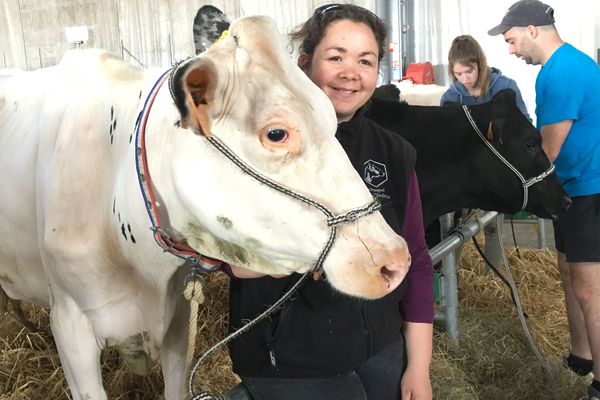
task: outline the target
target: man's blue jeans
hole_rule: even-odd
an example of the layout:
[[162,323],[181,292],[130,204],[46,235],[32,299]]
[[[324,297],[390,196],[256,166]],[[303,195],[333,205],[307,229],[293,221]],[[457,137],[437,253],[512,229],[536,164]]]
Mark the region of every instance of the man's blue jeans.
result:
[[389,400],[401,400],[400,389],[400,380],[405,367],[403,342],[401,341],[389,345],[380,352],[365,362],[361,367],[346,374],[330,378],[292,379],[278,378],[256,378],[242,377],[242,383],[231,390],[227,395],[230,400]]

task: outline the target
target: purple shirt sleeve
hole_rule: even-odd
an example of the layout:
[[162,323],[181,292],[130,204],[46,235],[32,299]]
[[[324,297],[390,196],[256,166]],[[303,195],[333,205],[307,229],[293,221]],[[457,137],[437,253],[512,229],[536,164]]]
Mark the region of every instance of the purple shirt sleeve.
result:
[[434,317],[434,303],[433,270],[432,263],[425,240],[420,192],[416,174],[414,170],[409,180],[406,212],[402,235],[408,245],[412,260],[411,266],[406,276],[407,282],[407,289],[400,303],[400,312],[405,321],[421,323],[433,323]]

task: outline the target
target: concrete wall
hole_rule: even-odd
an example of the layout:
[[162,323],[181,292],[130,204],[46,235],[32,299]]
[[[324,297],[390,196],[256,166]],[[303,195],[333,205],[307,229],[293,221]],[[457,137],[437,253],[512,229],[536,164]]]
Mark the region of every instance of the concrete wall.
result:
[[[331,1],[301,0],[220,0],[209,1],[195,0],[2,0],[3,4],[0,8],[0,68],[17,68],[29,70],[56,64],[71,44],[66,41],[65,27],[87,25],[89,32],[89,40],[84,46],[104,48],[119,54],[128,61],[146,66],[168,66],[174,61],[186,58],[195,53],[192,32],[193,20],[198,9],[203,5],[211,4],[221,9],[232,19],[245,15],[264,14],[274,17],[280,29],[285,33],[308,17],[316,7]],[[360,0],[352,2],[374,10],[376,0]]]

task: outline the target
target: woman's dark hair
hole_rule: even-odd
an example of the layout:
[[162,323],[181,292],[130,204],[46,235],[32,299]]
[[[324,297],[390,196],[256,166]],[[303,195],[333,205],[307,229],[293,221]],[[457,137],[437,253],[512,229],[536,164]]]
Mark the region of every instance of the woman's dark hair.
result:
[[324,38],[327,27],[333,22],[339,20],[349,20],[358,23],[363,23],[369,27],[373,32],[378,45],[379,52],[378,56],[379,62],[384,54],[387,32],[387,27],[374,13],[362,7],[350,4],[327,4],[316,9],[312,16],[303,24],[294,31],[289,34],[292,44],[299,43],[299,53],[305,53],[312,59],[315,48],[320,42]]
[[456,37],[452,43],[448,55],[448,72],[452,82],[456,82],[456,78],[454,74],[454,65],[457,63],[468,66],[472,65],[476,65],[478,70],[478,78],[474,85],[481,88],[481,97],[487,93],[489,81],[489,69],[487,63],[486,57],[479,43],[471,35],[462,35]]

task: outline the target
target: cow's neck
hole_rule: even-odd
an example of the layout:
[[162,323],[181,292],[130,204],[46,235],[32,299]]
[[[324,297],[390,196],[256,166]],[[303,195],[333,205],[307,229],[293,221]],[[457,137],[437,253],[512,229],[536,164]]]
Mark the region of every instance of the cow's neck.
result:
[[[477,194],[488,182],[484,172],[473,166],[471,161],[477,158],[476,154],[488,151],[475,132],[460,107],[453,112],[435,107],[412,107],[413,117],[406,120],[428,124],[419,128],[416,124],[408,128],[407,138],[417,149],[418,156],[417,169],[422,193],[423,211],[425,223],[429,223],[446,213],[463,208],[484,208],[488,205],[484,198]],[[477,125],[485,125],[481,121],[486,118],[481,111],[473,117],[480,120]]]
[[[126,257],[131,265],[144,265],[144,269],[136,270],[147,282],[167,282],[183,261],[165,253],[156,243],[150,229],[152,224],[145,206],[136,170],[137,145],[134,129],[134,123],[150,89],[161,71],[148,71],[144,80],[139,82],[135,93],[140,105],[127,111],[125,105],[119,108],[115,107],[115,116],[123,113],[132,114],[130,123],[122,124],[130,137],[127,143],[118,143],[124,146],[120,151],[124,152],[124,165],[116,182],[115,193],[112,206],[116,220],[115,228],[124,241],[129,242],[123,246]],[[168,168],[173,152],[172,142],[178,136],[174,125],[178,114],[171,101],[168,89],[165,84],[157,96],[147,122],[144,149],[147,157],[149,169],[147,174],[152,182],[154,202],[160,205],[159,212],[164,223],[170,225],[168,210],[174,209],[172,195],[173,190]],[[160,291],[167,291],[166,287],[161,287]]]

